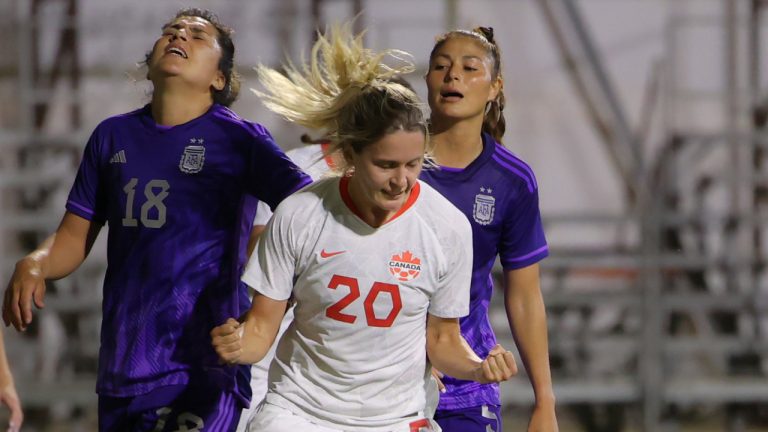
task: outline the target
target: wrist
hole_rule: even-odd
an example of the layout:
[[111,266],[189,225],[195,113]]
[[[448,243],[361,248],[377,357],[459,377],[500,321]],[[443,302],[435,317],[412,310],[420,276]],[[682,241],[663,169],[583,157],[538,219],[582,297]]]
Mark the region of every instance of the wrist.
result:
[[4,389],[10,386],[13,387],[14,383],[13,376],[9,374],[0,374],[0,389]]
[[551,390],[547,390],[549,391],[536,392],[535,397],[535,408],[540,409],[554,409],[556,403],[556,399],[554,394]]
[[16,263],[17,272],[19,270],[36,277],[44,278],[44,264],[48,254],[41,251],[36,251],[26,256]]

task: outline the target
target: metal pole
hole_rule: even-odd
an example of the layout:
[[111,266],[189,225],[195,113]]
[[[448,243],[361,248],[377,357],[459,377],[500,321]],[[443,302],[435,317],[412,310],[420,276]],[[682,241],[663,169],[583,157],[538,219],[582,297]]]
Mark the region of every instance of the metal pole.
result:
[[445,30],[448,31],[453,30],[458,28],[458,0],[445,0]]
[[632,171],[636,184],[640,184],[643,177],[642,153],[631,129],[626,115],[616,95],[615,89],[604,67],[600,56],[587,29],[586,25],[574,0],[562,0],[563,6],[573,25],[574,30],[593,73],[597,84],[608,106],[611,116],[617,144],[622,145],[625,153],[625,165]]

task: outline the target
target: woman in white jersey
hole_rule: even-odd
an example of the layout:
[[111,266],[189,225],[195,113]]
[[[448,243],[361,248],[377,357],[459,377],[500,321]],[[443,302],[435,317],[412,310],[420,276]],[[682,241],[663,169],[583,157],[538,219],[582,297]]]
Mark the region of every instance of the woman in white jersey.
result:
[[403,431],[434,430],[423,412],[426,397],[424,389],[429,370],[426,355],[439,369],[464,378],[488,383],[505,380],[517,371],[512,355],[499,346],[481,361],[460,337],[458,318],[467,314],[471,260],[464,247],[472,238],[467,219],[432,188],[418,181],[426,146],[426,129],[415,93],[387,80],[395,74],[411,70],[412,64],[392,68],[381,62],[387,56],[401,58],[407,54],[398,51],[370,52],[345,26],[319,38],[312,51],[311,64],[301,69],[287,68],[287,76],[262,66],[258,73],[267,93],[260,93],[269,108],[300,125],[328,131],[334,149],[342,153],[341,177],[323,179],[291,196],[275,211],[252,256],[242,279],[258,292],[242,324],[232,318],[211,332],[212,343],[225,363],[255,363],[264,356],[274,339],[290,296],[296,301],[295,318],[279,343],[270,369],[268,394],[250,425],[251,430],[270,432],[289,431]]

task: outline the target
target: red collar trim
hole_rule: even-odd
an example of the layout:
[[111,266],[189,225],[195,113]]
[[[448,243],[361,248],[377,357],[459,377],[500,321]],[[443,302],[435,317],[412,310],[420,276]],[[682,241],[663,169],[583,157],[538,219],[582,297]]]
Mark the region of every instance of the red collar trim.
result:
[[328,168],[334,171],[336,167],[332,155],[327,152],[330,147],[331,143],[327,141],[323,141],[325,142],[320,143],[321,149],[323,156],[323,158]]
[[[340,178],[339,186],[340,194],[343,201],[350,211],[356,215],[362,220],[365,220],[362,214],[353,201],[349,192],[349,182],[351,177],[345,176]],[[417,200],[420,194],[420,183],[417,181],[412,188],[408,198],[402,207],[390,218],[383,223],[385,224],[390,223],[404,213],[411,207],[412,207]]]

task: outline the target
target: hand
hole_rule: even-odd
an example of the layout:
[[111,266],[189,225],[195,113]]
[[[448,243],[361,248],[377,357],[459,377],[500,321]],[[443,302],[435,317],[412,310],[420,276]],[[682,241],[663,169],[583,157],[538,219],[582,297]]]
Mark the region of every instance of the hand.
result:
[[13,382],[7,384],[2,388],[0,388],[0,403],[8,407],[11,415],[7,431],[10,432],[18,432],[23,422],[23,414],[20,402]]
[[438,386],[439,391],[440,393],[444,393],[446,392],[446,388],[442,381],[444,374],[433,367],[431,369],[431,373],[435,380]]
[[475,377],[474,381],[481,383],[491,383],[505,381],[517,373],[517,366],[512,353],[506,350],[501,345],[497,345],[490,351],[488,356],[475,371]]
[[530,420],[527,431],[530,432],[559,432],[558,425],[555,413],[554,405],[543,407],[537,406],[535,407]]
[[236,364],[243,353],[242,342],[243,328],[241,324],[233,318],[229,318],[224,324],[214,328],[211,332],[211,336],[212,344],[220,359],[223,363],[230,364]]
[[44,297],[46,289],[42,268],[39,261],[30,257],[25,257],[17,263],[13,274],[6,290],[3,303],[3,320],[6,326],[12,325],[19,331],[25,330],[32,321],[32,299],[38,308],[42,309],[44,305]]

